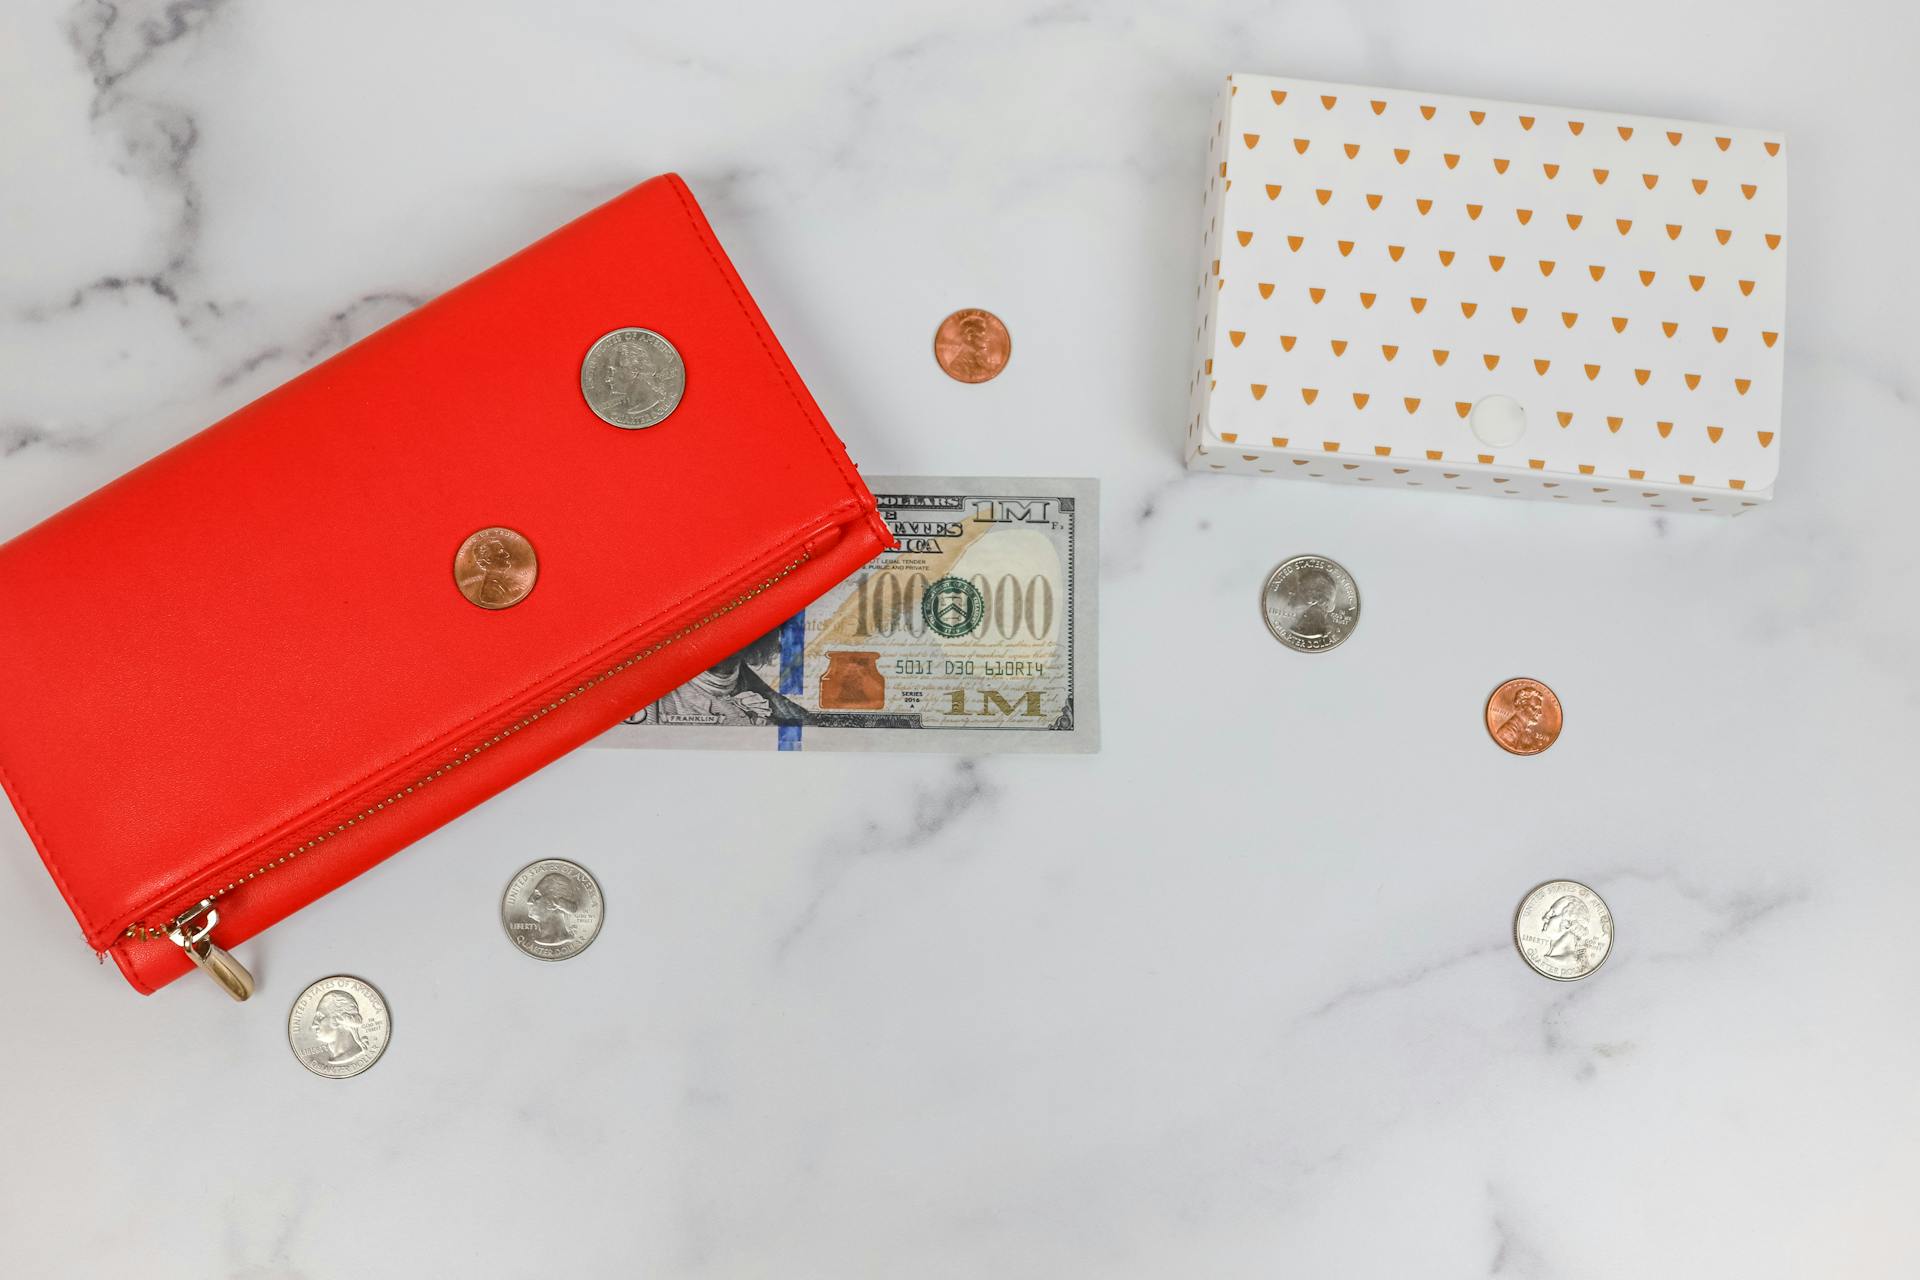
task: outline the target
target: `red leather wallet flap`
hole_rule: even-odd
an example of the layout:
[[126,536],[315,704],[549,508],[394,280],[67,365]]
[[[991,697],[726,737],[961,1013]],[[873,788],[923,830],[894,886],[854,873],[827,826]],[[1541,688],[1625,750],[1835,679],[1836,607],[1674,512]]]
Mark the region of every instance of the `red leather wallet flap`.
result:
[[[106,948],[131,925],[151,923],[415,780],[483,735],[498,734],[644,645],[741,603],[818,541],[852,534],[876,552],[888,539],[865,488],[752,304],[680,180],[669,175],[643,184],[444,295],[0,547],[0,572],[13,602],[0,615],[0,776],[93,947]],[[685,396],[662,424],[623,431],[594,415],[580,393],[582,359],[596,338],[627,325],[663,334],[685,361]],[[538,554],[538,580],[524,601],[504,610],[475,607],[456,585],[452,561],[464,539],[489,525],[518,530]]]

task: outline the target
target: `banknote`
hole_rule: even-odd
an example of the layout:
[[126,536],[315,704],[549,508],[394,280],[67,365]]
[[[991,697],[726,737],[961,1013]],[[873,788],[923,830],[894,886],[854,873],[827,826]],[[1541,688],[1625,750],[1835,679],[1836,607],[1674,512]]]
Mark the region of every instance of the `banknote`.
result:
[[1096,480],[953,477],[868,478],[897,545],[772,632],[635,713],[595,742],[602,747],[729,747],[780,750],[1084,752],[1098,750],[1096,640],[1098,557],[1098,485]]

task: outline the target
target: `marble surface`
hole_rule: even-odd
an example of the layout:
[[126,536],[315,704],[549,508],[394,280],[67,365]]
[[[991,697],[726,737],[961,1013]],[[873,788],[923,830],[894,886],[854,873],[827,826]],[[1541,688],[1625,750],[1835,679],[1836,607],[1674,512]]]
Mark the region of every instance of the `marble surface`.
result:
[[[685,174],[852,454],[872,473],[1094,474],[1104,482],[1103,753],[1085,758],[831,757],[581,751],[243,949],[262,991],[242,1008],[195,979],[143,1000],[91,957],[13,817],[0,818],[0,887],[9,905],[0,1210],[7,1274],[280,1277],[563,1274],[667,1277],[1908,1276],[1920,1269],[1920,1114],[1911,982],[1920,610],[1914,129],[1920,20],[1906,3],[1704,3],[720,5],[10,0],[0,30],[0,537],[16,532],[602,198],[666,167]],[[1232,68],[1755,124],[1786,131],[1794,181],[1785,468],[1773,507],[1734,521],[1184,474],[1179,467],[1195,216],[1210,95]],[[610,912],[596,947],[568,965],[530,964],[501,938],[496,901],[514,868],[558,854],[599,872]],[[309,1077],[286,1051],[283,1014],[306,981],[340,971],[375,982],[395,1015],[386,1059],[348,1084]],[[1583,984],[1540,980],[1513,953],[1509,917],[1530,885],[1567,875],[1599,888],[1620,922],[1615,955]],[[1303,549],[1337,556],[1360,580],[1367,612],[1354,640],[1319,658],[1280,651],[1253,609],[1262,573]],[[1521,672],[1553,683],[1569,711],[1561,744],[1528,761],[1492,749],[1478,719],[1488,689]],[[927,352],[937,319],[961,304],[994,308],[1016,335],[1010,371],[978,388],[946,381]]]

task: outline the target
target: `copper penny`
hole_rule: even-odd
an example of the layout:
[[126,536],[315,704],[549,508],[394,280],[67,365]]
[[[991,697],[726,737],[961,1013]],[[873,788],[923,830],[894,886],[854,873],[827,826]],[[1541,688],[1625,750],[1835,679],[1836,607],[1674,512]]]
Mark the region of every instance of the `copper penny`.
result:
[[970,384],[985,382],[999,375],[1007,365],[1011,350],[1011,336],[1001,320],[991,312],[975,308],[966,308],[950,314],[937,328],[933,345],[936,358],[942,369],[952,378]]
[[1488,732],[1498,746],[1515,755],[1528,756],[1542,753],[1558,739],[1563,725],[1563,711],[1557,695],[1543,683],[1529,678],[1514,678],[1503,683],[1490,695],[1485,708],[1485,721]]
[[507,609],[525,599],[534,587],[538,571],[537,558],[532,544],[520,532],[504,527],[490,527],[479,530],[465,539],[454,557],[453,576],[458,589],[472,604],[491,610]]

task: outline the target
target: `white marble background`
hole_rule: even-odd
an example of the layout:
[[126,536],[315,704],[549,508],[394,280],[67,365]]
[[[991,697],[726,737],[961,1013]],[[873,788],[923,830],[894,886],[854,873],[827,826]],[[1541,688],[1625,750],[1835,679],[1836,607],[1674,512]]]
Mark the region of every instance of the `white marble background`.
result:
[[[1070,760],[580,752],[242,950],[263,986],[244,1008],[195,979],[143,1000],[93,961],[15,821],[0,819],[8,955],[0,1077],[0,1273],[27,1276],[623,1275],[656,1277],[1909,1276],[1920,1273],[1920,1033],[1913,1001],[1920,425],[1915,382],[1920,20],[1905,2],[882,5],[9,0],[0,16],[0,536],[12,534],[607,195],[666,167],[684,172],[832,420],[868,471],[1096,474],[1105,483],[1104,753]],[[1730,121],[1785,130],[1794,181],[1785,468],[1775,506],[1734,522],[1182,474],[1178,465],[1201,147],[1214,86],[1233,68]],[[579,962],[531,965],[500,937],[496,899],[515,867],[549,854],[585,861],[607,886],[607,928]],[[344,970],[382,987],[396,1018],[387,1058],[350,1084],[308,1077],[285,1049],[284,1011],[307,980]],[[1509,913],[1527,887],[1560,875],[1594,884],[1620,922],[1614,958],[1579,985],[1537,979],[1511,950]],[[1305,549],[1342,559],[1366,593],[1361,632],[1335,654],[1298,658],[1269,641],[1253,610],[1262,573]],[[1478,722],[1487,689],[1519,672],[1552,682],[1569,708],[1562,743],[1533,761],[1494,751]],[[998,310],[1017,339],[1009,373],[980,388],[947,382],[928,356],[932,326],[961,304]]]

